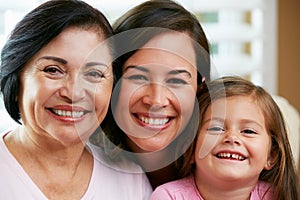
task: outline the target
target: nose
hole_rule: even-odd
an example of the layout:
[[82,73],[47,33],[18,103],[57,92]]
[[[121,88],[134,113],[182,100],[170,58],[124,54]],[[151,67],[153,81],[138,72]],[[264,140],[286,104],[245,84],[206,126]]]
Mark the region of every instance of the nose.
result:
[[85,96],[86,95],[84,86],[82,82],[79,78],[72,76],[74,77],[69,77],[64,80],[62,86],[59,91],[59,95],[65,99],[67,99],[67,101],[72,102],[72,103],[81,101]]
[[223,142],[228,144],[235,145],[233,144],[240,145],[241,143],[241,141],[239,137],[239,133],[238,132],[230,131],[226,131],[224,135]]
[[150,106],[159,108],[167,106],[169,104],[169,100],[168,96],[169,92],[167,88],[163,85],[161,85],[157,83],[151,83],[144,87],[148,87],[146,89],[146,93],[143,98],[143,103],[146,104],[150,105]]

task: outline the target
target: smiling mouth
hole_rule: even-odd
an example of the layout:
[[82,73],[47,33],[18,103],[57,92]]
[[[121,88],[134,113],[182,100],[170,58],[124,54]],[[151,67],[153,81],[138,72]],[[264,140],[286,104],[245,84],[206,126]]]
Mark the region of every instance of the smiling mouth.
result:
[[167,123],[172,119],[167,117],[163,118],[158,118],[148,117],[137,115],[135,116],[144,123],[150,125],[159,125],[159,126],[167,124]]
[[49,110],[54,114],[60,117],[66,117],[79,118],[86,114],[87,113],[89,112],[87,111],[74,111],[64,110],[58,109],[48,108],[48,110]]
[[245,157],[241,155],[236,153],[222,152],[217,154],[216,153],[216,157],[222,159],[228,159],[242,161],[246,159]]

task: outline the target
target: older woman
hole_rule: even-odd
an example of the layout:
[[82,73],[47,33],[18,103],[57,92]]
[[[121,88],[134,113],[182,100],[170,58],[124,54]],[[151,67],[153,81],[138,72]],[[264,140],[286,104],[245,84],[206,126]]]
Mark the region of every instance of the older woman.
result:
[[106,115],[111,95],[113,83],[113,76],[111,64],[111,45],[108,39],[113,33],[110,25],[102,13],[83,2],[74,0],[70,1],[58,0],[44,3],[29,13],[20,21],[12,32],[2,51],[1,58],[1,90],[7,111],[14,120],[21,124],[19,128],[4,134],[0,141],[0,172],[1,176],[0,185],[2,189],[0,199],[102,199],[147,199],[151,190],[145,176],[140,173],[134,174],[123,172],[125,166],[141,171],[137,166],[126,162],[113,163],[108,160],[102,150],[88,143],[88,139],[101,123]]

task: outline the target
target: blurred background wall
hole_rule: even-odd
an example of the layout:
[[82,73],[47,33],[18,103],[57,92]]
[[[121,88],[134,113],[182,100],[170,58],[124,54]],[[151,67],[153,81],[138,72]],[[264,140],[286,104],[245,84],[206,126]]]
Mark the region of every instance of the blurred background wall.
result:
[[[300,45],[300,0],[278,0],[278,94],[288,99],[291,104],[294,105],[298,112],[300,111],[300,65],[299,61]],[[300,159],[299,157],[298,166],[298,176],[300,180]]]
[[300,0],[278,0],[278,64],[278,94],[286,98],[292,104],[297,108],[298,112],[300,111]]

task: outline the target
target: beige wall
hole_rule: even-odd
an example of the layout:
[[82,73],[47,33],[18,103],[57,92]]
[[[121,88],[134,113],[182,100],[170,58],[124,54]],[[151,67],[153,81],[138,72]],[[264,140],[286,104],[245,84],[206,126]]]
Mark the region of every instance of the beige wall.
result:
[[295,106],[298,111],[300,111],[300,0],[278,0],[278,68],[278,94],[288,99],[291,104]]
[[[291,104],[295,106],[300,113],[300,0],[278,0],[278,94],[288,99]],[[299,158],[298,174],[300,180],[300,160]]]

